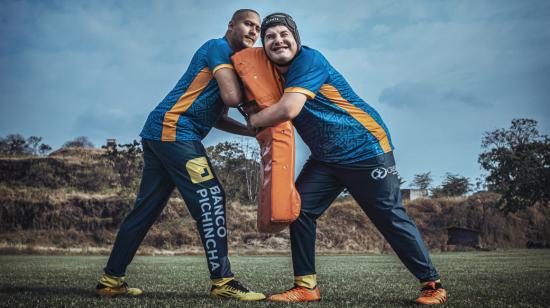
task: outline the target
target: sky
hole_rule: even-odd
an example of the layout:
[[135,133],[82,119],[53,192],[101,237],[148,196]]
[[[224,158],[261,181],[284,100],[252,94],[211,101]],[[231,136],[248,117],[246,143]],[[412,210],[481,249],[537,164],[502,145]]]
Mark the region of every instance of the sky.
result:
[[[148,114],[172,88],[185,71],[194,53],[207,39],[223,37],[232,13],[239,8],[255,8],[262,16],[281,11],[291,14],[297,23],[303,44],[319,50],[346,79],[357,93],[380,113],[392,136],[398,171],[408,187],[414,175],[430,171],[437,185],[448,172],[468,177],[474,183],[483,173],[477,161],[484,133],[500,128],[508,128],[513,118],[537,119],[541,133],[550,134],[550,1],[405,1],[314,1],[247,1],[188,1],[180,0],[138,1],[0,1],[0,138],[13,133],[39,136],[55,149],[78,136],[86,136],[98,147],[108,138],[116,138],[120,144],[137,139]],[[236,136],[213,129],[204,141],[206,147],[227,140],[235,140]],[[297,165],[299,170],[310,154],[302,140],[297,141]],[[238,112],[230,112],[232,116],[242,121]]]

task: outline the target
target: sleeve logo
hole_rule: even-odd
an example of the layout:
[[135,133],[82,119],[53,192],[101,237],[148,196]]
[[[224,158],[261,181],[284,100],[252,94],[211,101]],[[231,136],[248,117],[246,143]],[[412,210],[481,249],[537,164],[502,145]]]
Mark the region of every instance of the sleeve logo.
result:
[[192,183],[199,183],[207,181],[214,178],[214,177],[207,160],[204,156],[189,160],[186,164],[186,168],[189,175]]

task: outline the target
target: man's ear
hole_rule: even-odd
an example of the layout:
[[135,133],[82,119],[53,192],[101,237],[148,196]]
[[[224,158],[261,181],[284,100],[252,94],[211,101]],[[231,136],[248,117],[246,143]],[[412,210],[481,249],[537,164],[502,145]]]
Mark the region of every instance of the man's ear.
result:
[[228,30],[233,30],[234,25],[234,21],[232,20],[230,20],[228,24]]

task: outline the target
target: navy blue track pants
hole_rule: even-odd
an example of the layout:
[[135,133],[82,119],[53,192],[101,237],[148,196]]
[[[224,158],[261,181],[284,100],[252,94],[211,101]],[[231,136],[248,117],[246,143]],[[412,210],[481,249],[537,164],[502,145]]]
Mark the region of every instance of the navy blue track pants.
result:
[[432,263],[427,249],[415,224],[407,214],[402,204],[399,181],[392,151],[360,162],[348,165],[338,165],[322,163],[313,159],[309,159],[298,177],[296,185],[301,197],[301,212],[299,217],[290,227],[292,257],[295,276],[315,274],[315,255],[316,221],[324,212],[341,192],[346,188],[389,243],[400,259],[413,275],[422,282],[439,279],[439,275]]
[[175,187],[177,187],[196,223],[204,248],[211,279],[233,277],[228,257],[225,206],[225,193],[220,183],[214,174],[202,143],[198,141],[183,141],[167,142],[148,140],[143,139],[142,143],[143,147],[144,167],[139,192],[133,209],[124,220],[119,230],[107,265],[104,269],[105,273],[118,277],[125,276],[126,269],[132,260],[140,244],[150,228],[164,208]]

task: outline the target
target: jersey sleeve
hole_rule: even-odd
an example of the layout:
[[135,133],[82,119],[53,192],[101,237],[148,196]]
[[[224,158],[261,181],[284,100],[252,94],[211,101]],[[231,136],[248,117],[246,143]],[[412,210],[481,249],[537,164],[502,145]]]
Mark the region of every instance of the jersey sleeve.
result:
[[322,60],[324,59],[317,53],[309,53],[307,54],[299,55],[292,64],[287,75],[284,90],[285,93],[301,93],[306,95],[309,100],[314,99],[321,87],[326,81],[328,78],[328,71]]
[[230,57],[233,53],[231,49],[227,43],[223,39],[219,39],[212,42],[209,47],[207,53],[206,61],[208,66],[213,74],[218,70],[222,68],[229,68],[233,69],[233,66],[231,62]]

